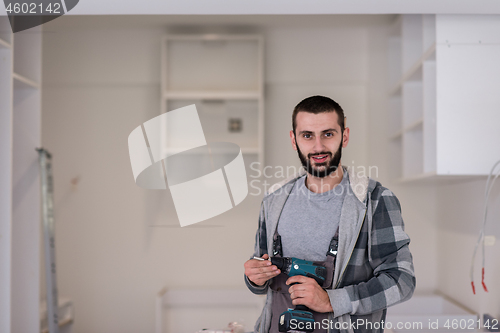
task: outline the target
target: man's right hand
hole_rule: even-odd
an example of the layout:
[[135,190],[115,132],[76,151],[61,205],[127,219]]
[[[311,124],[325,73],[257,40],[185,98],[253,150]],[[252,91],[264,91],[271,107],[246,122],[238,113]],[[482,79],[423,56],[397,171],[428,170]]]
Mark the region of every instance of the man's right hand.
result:
[[264,254],[262,257],[265,261],[255,259],[251,259],[245,262],[244,266],[245,268],[245,274],[251,282],[259,286],[264,285],[266,281],[280,274],[280,270],[268,260],[269,258],[268,254]]

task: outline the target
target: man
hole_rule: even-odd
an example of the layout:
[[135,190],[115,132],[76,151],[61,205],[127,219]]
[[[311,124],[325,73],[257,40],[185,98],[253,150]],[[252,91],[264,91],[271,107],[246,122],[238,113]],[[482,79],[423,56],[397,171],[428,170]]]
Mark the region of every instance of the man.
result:
[[[266,259],[273,255],[303,259],[322,263],[332,275],[331,280],[320,286],[313,278],[302,276],[288,277],[268,260],[249,259],[245,264],[245,283],[254,294],[267,294],[266,304],[255,326],[255,333],[278,332],[278,318],[282,312],[297,305],[306,305],[313,313],[316,321],[315,332],[383,332],[387,307],[406,300],[412,296],[415,285],[415,279],[411,254],[408,247],[410,240],[404,229],[399,201],[392,192],[373,179],[358,175],[354,171],[341,165],[342,148],[347,147],[350,131],[345,125],[344,113],[339,104],[327,97],[314,96],[305,99],[298,104],[293,111],[290,135],[292,146],[296,150],[304,168],[302,172],[271,187],[262,202],[254,255]],[[333,243],[338,245],[333,252]]]

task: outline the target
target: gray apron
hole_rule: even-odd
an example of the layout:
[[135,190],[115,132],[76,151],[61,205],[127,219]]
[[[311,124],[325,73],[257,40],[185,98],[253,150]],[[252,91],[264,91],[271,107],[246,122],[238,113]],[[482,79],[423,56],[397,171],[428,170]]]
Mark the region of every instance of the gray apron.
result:
[[[289,276],[282,272],[271,280],[270,287],[273,294],[271,307],[272,313],[271,320],[270,333],[279,333],[279,325],[278,323],[280,315],[288,309],[293,309],[294,307],[288,290],[290,286],[285,284]],[[339,229],[338,227],[330,243],[326,259],[325,261],[313,261],[313,263],[318,264],[325,267],[327,272],[326,280],[321,287],[324,289],[331,289],[334,273],[336,255],[337,255]],[[314,316],[315,322],[315,328],[314,333],[326,333],[328,325],[331,325],[328,322],[328,313],[322,313],[314,311],[310,309]],[[273,256],[282,257],[282,251],[281,238],[278,232],[278,221],[273,237]],[[326,324],[327,325],[322,325],[324,319]]]

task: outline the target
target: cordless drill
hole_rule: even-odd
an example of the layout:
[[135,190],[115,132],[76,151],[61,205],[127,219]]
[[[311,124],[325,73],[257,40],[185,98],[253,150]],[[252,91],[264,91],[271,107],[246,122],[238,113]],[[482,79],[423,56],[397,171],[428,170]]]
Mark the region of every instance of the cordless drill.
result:
[[[312,262],[292,257],[271,257],[270,259],[273,265],[275,265],[284,273],[291,277],[292,276],[300,275],[312,278],[321,286],[326,279],[327,271],[325,267]],[[279,331],[281,332],[298,331],[291,327],[292,320],[294,320],[295,327],[303,327],[300,331],[307,332],[314,332],[314,316],[308,307],[304,305],[298,305],[293,309],[289,309],[281,314],[279,320]]]

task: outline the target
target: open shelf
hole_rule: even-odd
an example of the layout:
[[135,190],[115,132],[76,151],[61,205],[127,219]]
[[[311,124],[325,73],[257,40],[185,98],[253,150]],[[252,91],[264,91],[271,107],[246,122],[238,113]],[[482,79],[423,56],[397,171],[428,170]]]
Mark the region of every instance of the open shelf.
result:
[[413,64],[409,70],[405,72],[398,82],[390,90],[389,95],[393,95],[398,93],[405,82],[409,80],[415,80],[415,78],[419,76],[422,70],[422,66],[424,62],[431,60],[435,60],[436,44],[434,43],[427,49],[418,61]]
[[401,138],[403,134],[403,131],[401,130],[389,136],[389,140],[397,140]]
[[261,39],[261,36],[256,34],[223,34],[208,33],[204,34],[170,34],[164,39],[174,41],[197,41],[195,42],[204,41],[244,41],[246,40],[253,41]]
[[[190,154],[194,154],[194,155],[198,154],[202,154],[201,152],[194,150],[186,150],[182,148],[178,148],[176,149],[172,148],[168,148],[168,154],[169,156],[177,153]],[[259,152],[259,148],[257,147],[240,147],[243,154],[258,154]],[[218,152],[221,152],[226,153],[226,151],[225,151],[218,150]],[[232,149],[231,151],[227,151],[228,152],[233,152]]]
[[426,172],[407,177],[402,177],[396,180],[396,182],[403,184],[427,182],[432,183],[442,183],[462,181],[481,180],[486,180],[487,175],[447,175],[439,174],[434,171]]
[[390,137],[396,135],[401,132],[402,126],[402,117],[401,113],[402,103],[402,98],[401,94],[396,94],[398,95],[393,95],[389,97],[389,102],[388,125],[388,132],[390,133]]
[[398,179],[397,182],[400,183],[406,183],[418,181],[428,179],[431,177],[436,176],[436,173],[434,172],[430,172],[426,173],[416,174],[415,175],[403,177]]
[[403,177],[406,178],[417,175],[423,173],[423,126],[421,122],[419,125],[415,126],[410,130],[403,132]]
[[32,82],[40,82],[41,80],[41,58],[39,55],[41,54],[41,26],[24,31],[18,32],[15,34],[14,51],[15,56],[14,59],[14,71],[18,76],[26,79]]
[[420,175],[427,175],[437,170],[436,146],[437,82],[436,59],[437,48],[436,37],[436,15],[400,15],[389,32],[388,42],[390,55],[389,59],[391,68],[389,74],[391,86],[388,97],[389,112],[388,133],[389,146],[396,152],[391,152],[391,164],[399,162],[399,168],[395,174],[404,179],[418,179]]
[[0,16],[0,48],[11,48],[12,44],[12,31],[9,20],[8,16]]
[[423,121],[424,121],[423,117],[421,118],[416,120],[411,123],[404,128],[404,132],[408,132],[416,129],[423,126]]
[[[486,46],[484,40],[491,35],[493,21],[486,20],[481,16],[472,16],[466,20],[446,15],[403,15],[388,35],[389,52],[395,52],[390,57],[390,61],[400,68],[391,68],[389,75],[391,82],[397,81],[388,94],[388,143],[390,147],[389,157],[394,176],[404,182],[419,181],[425,179],[443,179],[450,180],[471,179],[488,173],[493,161],[492,155],[474,147],[486,147],[500,143],[500,136],[493,126],[498,123],[497,101],[492,88],[500,84],[498,60],[500,49]],[[471,142],[464,134],[471,128],[481,128],[480,144]],[[461,163],[464,150],[474,151],[474,164]],[[480,104],[480,115],[471,118],[463,116],[465,110],[477,109]],[[465,29],[476,37],[464,36]],[[495,22],[494,29],[500,29],[500,22]],[[438,34],[440,30],[440,42],[436,43]],[[401,73],[399,79],[395,78],[397,73]],[[462,41],[467,38],[467,43]]]
[[430,49],[435,48],[436,40],[436,19],[435,15],[427,14],[429,15],[422,15],[422,26],[423,32],[422,37],[422,41],[424,56]]
[[417,62],[420,57],[422,53],[422,39],[423,34],[422,27],[423,25],[421,15],[416,15],[412,14],[410,15],[406,15],[403,17],[401,29],[402,43],[402,73],[408,72],[413,65]]
[[[258,151],[258,120],[259,116],[258,111],[258,101],[254,100],[171,100],[167,102],[167,110],[173,110],[190,105],[195,104],[201,121],[207,142],[232,142],[242,147],[256,147],[249,149],[245,149],[245,152],[254,151]],[[229,123],[231,119],[239,119],[241,126],[241,131],[237,132],[233,132],[229,131]]]
[[31,88],[38,89],[39,87],[39,83],[35,82],[16,73],[13,73],[12,78],[13,76],[14,88],[16,89],[20,89]]
[[217,100],[240,99],[257,99],[260,97],[261,93],[257,91],[169,91],[164,93],[164,98],[171,99],[185,100],[187,99],[210,100]]
[[431,172],[435,172],[437,169],[437,129],[436,125],[437,107],[437,96],[436,73],[436,60],[428,60],[423,63],[423,118],[424,126],[423,130],[424,160],[424,173]]
[[408,81],[403,84],[402,109],[403,128],[406,128],[411,125],[420,120],[423,116],[423,103],[422,99],[423,91],[423,86],[422,81]]
[[0,49],[3,48],[9,48],[9,49],[11,48],[11,44],[4,40],[0,38]]
[[405,81],[411,81],[415,80],[415,76],[421,76],[422,67],[424,62],[430,60],[435,60],[436,46],[436,15],[400,15],[392,27],[388,41],[390,66],[389,77],[390,86],[389,95],[399,94]]
[[389,141],[389,167],[390,173],[392,178],[397,179],[402,178],[402,166],[401,162],[402,158],[402,134],[401,136],[396,137]]
[[401,68],[402,68],[401,61],[401,54],[402,44],[401,31],[402,17],[401,15],[391,24],[389,32],[388,46],[389,54],[388,64],[389,72],[389,86],[396,87],[402,75]]

